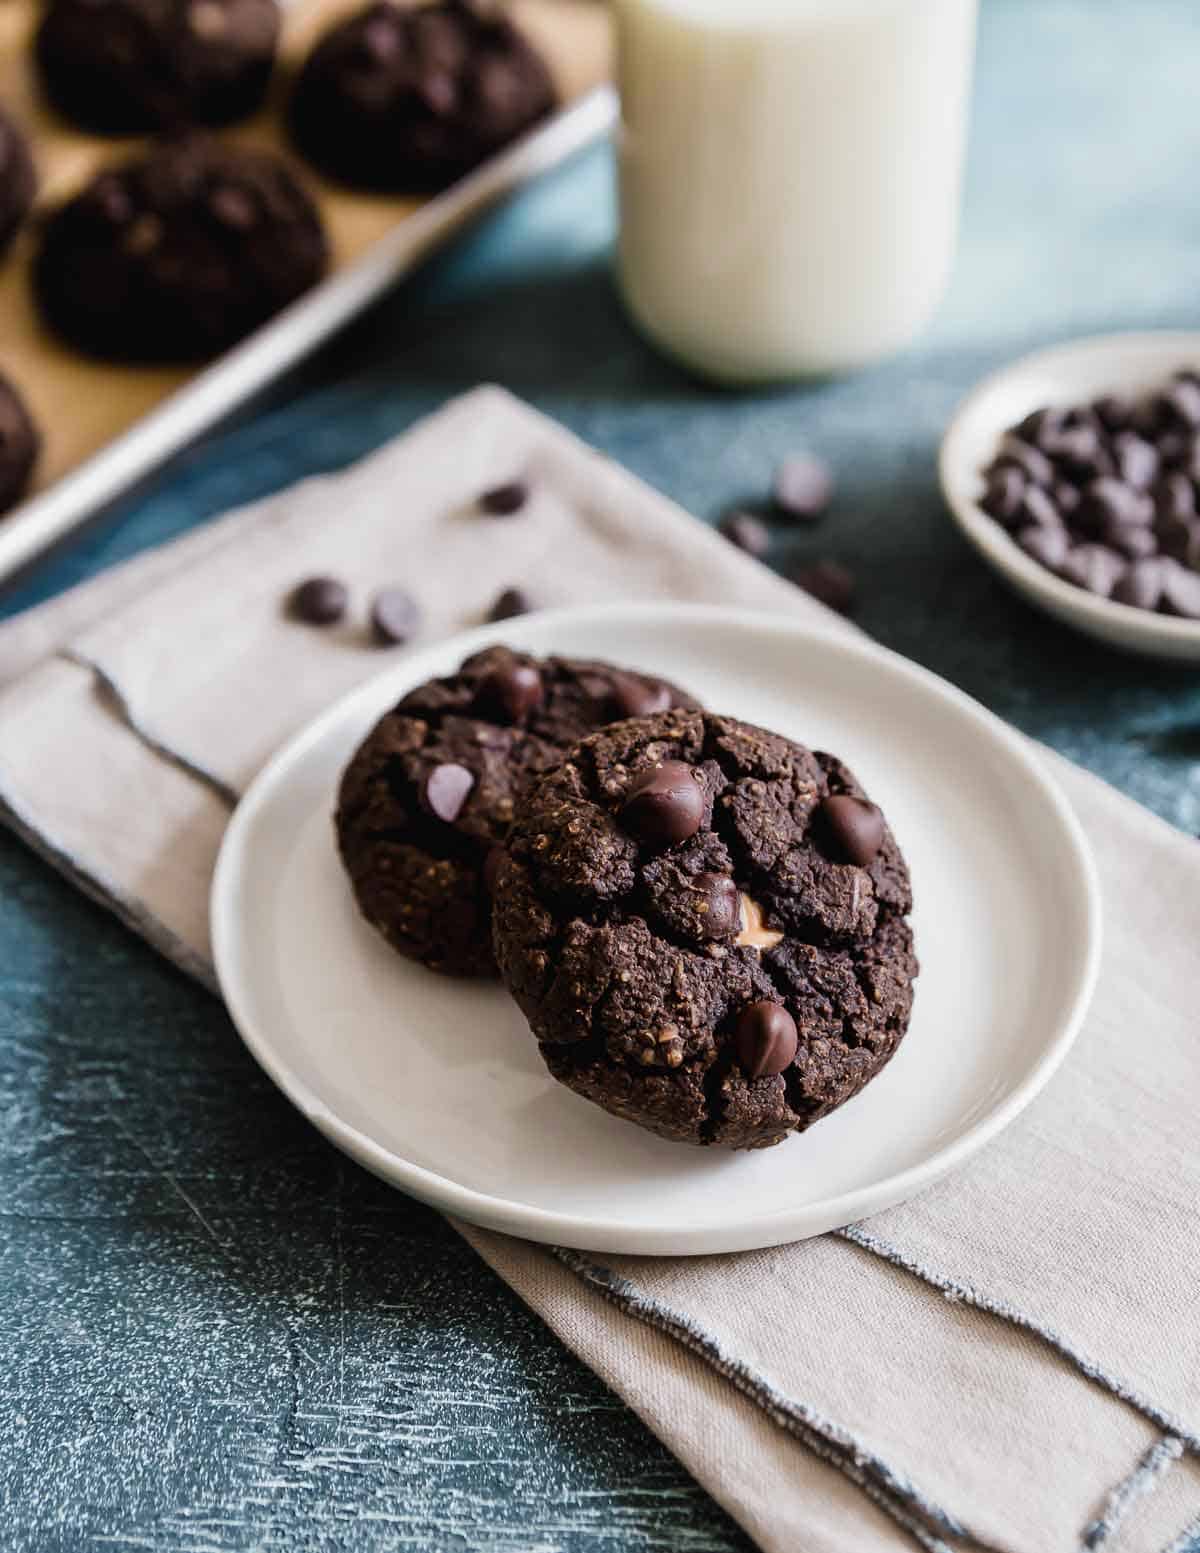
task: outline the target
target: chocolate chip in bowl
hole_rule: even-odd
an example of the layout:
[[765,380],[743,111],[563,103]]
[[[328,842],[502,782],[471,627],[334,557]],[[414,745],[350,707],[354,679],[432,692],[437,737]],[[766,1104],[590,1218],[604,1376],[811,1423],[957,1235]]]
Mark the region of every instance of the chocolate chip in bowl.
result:
[[1059,619],[1113,645],[1150,655],[1200,660],[1200,500],[1200,334],[1167,333],[1105,337],[1064,345],[1027,357],[984,381],[958,409],[943,439],[939,468],[944,496],[966,537],[1015,589]]

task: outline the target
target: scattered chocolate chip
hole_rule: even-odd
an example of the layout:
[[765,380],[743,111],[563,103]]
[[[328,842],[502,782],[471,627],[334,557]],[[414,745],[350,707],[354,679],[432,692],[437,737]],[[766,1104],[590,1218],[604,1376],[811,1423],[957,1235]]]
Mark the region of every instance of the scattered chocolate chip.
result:
[[494,894],[500,870],[506,860],[507,854],[505,847],[499,844],[493,844],[486,853],[482,867],[482,877],[485,888],[488,894]]
[[1127,566],[1123,558],[1110,548],[1096,543],[1087,543],[1074,547],[1061,567],[1061,576],[1075,585],[1101,597],[1108,597]]
[[608,699],[613,712],[613,721],[650,715],[668,710],[672,703],[671,691],[661,682],[644,680],[624,674],[614,676]]
[[475,776],[465,767],[455,762],[436,765],[426,776],[422,790],[422,800],[427,810],[438,819],[452,825],[459,817],[470,793],[475,784]]
[[828,835],[845,860],[861,867],[869,865],[878,853],[883,841],[885,829],[882,813],[876,805],[848,794],[835,794],[825,797],[820,806],[820,813]]
[[1133,562],[1115,584],[1111,596],[1115,601],[1141,609],[1153,610],[1157,608],[1163,594],[1163,558],[1156,556],[1151,556]]
[[695,876],[693,887],[700,897],[698,909],[701,936],[708,940],[721,940],[732,936],[739,930],[741,923],[741,897],[735,882],[730,876],[705,870]]
[[856,595],[856,584],[853,574],[836,561],[823,560],[811,564],[803,565],[789,572],[789,577],[792,582],[827,606],[842,614],[849,614],[854,606]]
[[492,622],[498,622],[513,618],[532,611],[534,606],[528,594],[518,587],[511,587],[503,590],[497,597],[488,614],[487,619]]
[[295,588],[288,598],[288,612],[297,620],[314,625],[328,625],[340,621],[345,615],[350,600],[347,586],[337,579],[325,576],[317,576],[306,580]]
[[765,523],[752,513],[741,510],[735,510],[725,515],[718,526],[721,534],[738,548],[758,558],[766,554],[770,545],[770,533]]
[[1046,568],[1056,572],[1067,556],[1070,546],[1070,541],[1066,530],[1060,525],[1056,527],[1044,527],[1032,526],[1019,530],[1015,537],[1020,548]]
[[522,723],[544,700],[544,687],[541,675],[535,667],[515,660],[492,671],[481,681],[477,695],[478,707],[509,724]]
[[774,475],[772,493],[774,504],[781,514],[798,521],[814,521],[826,511],[832,495],[833,485],[831,473],[824,463],[810,455],[797,455],[785,459],[777,468]]
[[705,812],[706,798],[695,768],[682,761],[670,760],[661,763],[638,775],[631,783],[621,811],[621,820],[626,829],[646,843],[657,846],[672,845],[689,838],[699,830]]
[[735,1048],[738,1061],[746,1077],[751,1080],[783,1073],[795,1058],[798,1047],[798,1031],[794,1019],[780,1004],[767,1001],[757,1001],[744,1006],[738,1018],[735,1033]]
[[419,621],[420,612],[414,598],[402,588],[393,587],[379,591],[373,601],[371,611],[371,624],[375,638],[380,644],[392,645],[405,643],[410,639]]
[[483,512],[493,516],[511,516],[523,508],[528,498],[528,487],[521,481],[512,481],[488,489],[480,495],[478,505]]

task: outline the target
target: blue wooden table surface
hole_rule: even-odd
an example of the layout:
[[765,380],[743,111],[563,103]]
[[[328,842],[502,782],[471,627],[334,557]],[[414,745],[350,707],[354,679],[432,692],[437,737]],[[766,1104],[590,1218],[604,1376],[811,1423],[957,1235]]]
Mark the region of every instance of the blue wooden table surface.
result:
[[[624,1408],[541,1327],[436,1216],[370,1180],[326,1147],[273,1091],[243,1051],[220,1008],[6,837],[0,836],[0,1480],[4,1545],[20,1550],[100,1548],[177,1550],[476,1548],[494,1550],[649,1548],[699,1553],[745,1546],[740,1533]],[[822,528],[781,538],[777,559],[832,554],[859,572],[864,626],[1191,832],[1200,828],[1200,675],[1113,656],[1045,621],[1007,595],[957,537],[938,502],[933,461],[939,433],[956,401],[980,375],[1026,349],[1068,336],[1120,328],[1193,326],[1200,311],[1200,119],[1194,108],[1200,17],[1193,0],[984,0],[964,241],[954,286],[935,328],[904,358],[841,382],[738,398],[698,385],[652,354],[625,324],[606,267],[614,220],[609,152],[598,148],[497,214],[222,433],[194,450],[3,601],[15,610],[232,505],[361,455],[451,394],[486,379],[505,383],[708,519],[736,499],[762,495],[778,457],[803,446],[827,456],[840,478],[836,507]]]

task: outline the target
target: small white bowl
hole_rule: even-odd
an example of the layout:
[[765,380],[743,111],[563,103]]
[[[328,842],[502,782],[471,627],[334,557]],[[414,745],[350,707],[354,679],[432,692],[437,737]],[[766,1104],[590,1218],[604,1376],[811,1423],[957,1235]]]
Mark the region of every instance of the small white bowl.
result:
[[1027,556],[1003,528],[977,505],[984,489],[982,471],[995,455],[1003,433],[1040,406],[1069,407],[1111,393],[1136,397],[1161,387],[1176,370],[1200,367],[1200,333],[1179,331],[1117,334],[1091,338],[1046,349],[1023,358],[985,379],[959,406],[942,440],[938,470],[945,500],[968,540],[1019,593],[1057,619],[1115,647],[1155,657],[1200,661],[1200,622],[1141,610],[1093,595],[1064,581]]

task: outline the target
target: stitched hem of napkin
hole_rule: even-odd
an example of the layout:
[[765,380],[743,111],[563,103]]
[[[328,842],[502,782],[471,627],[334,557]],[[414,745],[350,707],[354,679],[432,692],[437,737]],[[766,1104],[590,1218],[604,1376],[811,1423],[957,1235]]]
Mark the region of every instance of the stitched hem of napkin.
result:
[[1191,1520],[1174,1541],[1165,1549],[1163,1553],[1196,1553],[1196,1549],[1200,1546],[1200,1515]]
[[55,656],[92,674],[97,688],[111,713],[151,752],[168,764],[176,767],[210,790],[231,810],[236,807],[241,795],[220,777],[184,754],[155,737],[140,721],[119,684],[98,661],[73,649],[63,649]]
[[[766,1377],[724,1351],[718,1339],[684,1312],[673,1309],[615,1271],[577,1251],[553,1245],[549,1252],[584,1284],[624,1314],[667,1335],[701,1359],[801,1445],[840,1472],[927,1553],[955,1553],[946,1536],[957,1548],[982,1553],[1001,1553],[997,1546],[976,1534],[848,1430],[806,1404],[777,1390]],[[947,1299],[961,1302],[1020,1328],[1042,1341],[1081,1373],[1147,1417],[1162,1418],[1161,1411],[1120,1385],[1077,1354],[1069,1344],[1018,1311],[951,1280],[941,1278],[855,1226],[834,1233],[936,1287]],[[1084,1553],[1100,1548],[1125,1524],[1131,1512],[1154,1492],[1170,1469],[1186,1454],[1192,1441],[1178,1433],[1165,1435],[1145,1451],[1131,1471],[1107,1494],[1100,1514],[1083,1528],[1078,1546]],[[1191,1521],[1163,1553],[1200,1553],[1200,1520]]]
[[774,1423],[820,1458],[836,1468],[901,1529],[929,1553],[953,1553],[946,1535],[961,1547],[984,1553],[1002,1553],[996,1546],[975,1534],[959,1519],[938,1505],[903,1473],[894,1468],[855,1435],[811,1407],[777,1390],[769,1380],[742,1361],[725,1353],[717,1339],[690,1318],[654,1298],[631,1281],[574,1250],[555,1246],[550,1252],[582,1282],[627,1315],[661,1331],[697,1355],[770,1417]]
[[111,912],[161,954],[212,993],[220,995],[214,968],[204,956],[193,951],[186,942],[164,925],[154,914],[143,909],[110,880],[81,867],[75,859],[35,825],[4,792],[0,791],[0,821],[10,828],[27,846],[86,896]]
[[998,1300],[936,1271],[901,1249],[881,1239],[859,1225],[850,1225],[832,1232],[840,1238],[912,1275],[941,1292],[946,1299],[962,1303],[1006,1322],[1034,1336],[1091,1381],[1131,1407],[1191,1451],[1200,1454],[1200,1437],[1177,1419],[1124,1382],[1110,1374],[1076,1348],[1069,1339],[1004,1301]]
[[1109,1493],[1100,1516],[1085,1528],[1081,1541],[1083,1548],[1090,1551],[1101,1547],[1117,1530],[1135,1504],[1153,1492],[1163,1476],[1183,1455],[1186,1447],[1183,1440],[1168,1434],[1148,1449],[1132,1472]]

